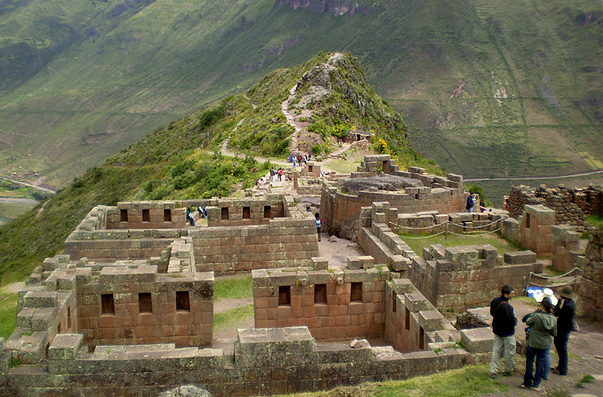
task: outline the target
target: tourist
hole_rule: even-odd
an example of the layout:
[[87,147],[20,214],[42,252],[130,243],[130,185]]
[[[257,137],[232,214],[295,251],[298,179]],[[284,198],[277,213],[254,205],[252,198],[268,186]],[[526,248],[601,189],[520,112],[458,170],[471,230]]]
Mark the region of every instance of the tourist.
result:
[[319,213],[318,212],[315,214],[316,228],[317,228],[318,240],[320,243],[321,239],[321,232],[322,220],[320,217]]
[[186,211],[186,218],[189,222],[190,220],[190,226],[195,226],[195,221],[191,211],[187,206]]
[[554,374],[561,375],[567,375],[568,369],[568,356],[567,345],[571,331],[575,330],[576,328],[574,321],[575,312],[576,308],[575,303],[572,298],[573,296],[573,291],[571,287],[565,286],[560,291],[560,297],[554,309],[554,315],[558,318],[557,323],[557,334],[554,339],[554,343],[559,359],[557,367],[550,369]]
[[467,198],[466,208],[469,214],[473,212],[473,208],[475,204],[474,195],[474,193],[470,193],[470,194]]
[[[545,297],[541,302],[539,308],[534,312],[525,316],[523,320],[530,327],[527,336],[526,368],[523,383],[519,386],[522,388],[531,388],[537,391],[541,391],[541,382],[547,365],[546,354],[551,347],[553,338],[557,333],[557,323],[556,319],[552,313],[553,307],[550,299]],[[534,371],[534,361],[536,361],[535,374]]]
[[501,358],[505,359],[505,369],[504,376],[510,376],[514,370],[514,357],[516,348],[515,341],[515,328],[517,320],[514,314],[514,310],[509,301],[515,294],[514,288],[508,285],[504,285],[501,290],[501,296],[491,301],[490,308],[490,313],[493,318],[492,325],[494,336],[490,369],[490,377],[495,378],[498,372]]
[[270,181],[273,182],[274,182],[275,171],[273,167],[271,167],[270,172]]

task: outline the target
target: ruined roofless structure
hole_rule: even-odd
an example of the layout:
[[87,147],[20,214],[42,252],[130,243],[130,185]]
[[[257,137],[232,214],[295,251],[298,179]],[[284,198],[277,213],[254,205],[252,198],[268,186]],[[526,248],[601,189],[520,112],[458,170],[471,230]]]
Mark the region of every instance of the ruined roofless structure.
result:
[[[31,274],[28,285],[20,292],[16,328],[9,340],[0,340],[0,395],[41,395],[59,392],[66,395],[153,395],[186,384],[198,385],[217,396],[289,393],[326,389],[345,384],[403,378],[488,361],[492,337],[489,329],[457,331],[436,309],[441,300],[458,299],[452,287],[435,303],[411,282],[405,269],[389,270],[390,259],[402,266],[419,260],[386,231],[388,215],[393,213],[389,203],[371,204],[358,213],[363,232],[362,247],[371,256],[349,257],[345,266],[329,266],[327,258],[318,258],[318,244],[314,217],[287,195],[269,195],[255,198],[121,203],[114,207],[99,206],[90,212],[65,242],[64,254],[48,259]],[[233,357],[211,346],[213,335],[214,273],[225,274],[252,270],[254,297],[255,329],[238,330]],[[462,257],[471,258],[473,268],[498,266],[496,253],[486,246],[450,256],[462,272]],[[187,227],[185,207],[205,206],[208,214],[208,226]],[[438,257],[434,254],[423,262],[438,272],[448,254]],[[419,288],[428,288],[437,275],[428,269]],[[372,346],[366,337],[387,341],[388,345]],[[449,197],[457,193],[456,188],[446,189]]]

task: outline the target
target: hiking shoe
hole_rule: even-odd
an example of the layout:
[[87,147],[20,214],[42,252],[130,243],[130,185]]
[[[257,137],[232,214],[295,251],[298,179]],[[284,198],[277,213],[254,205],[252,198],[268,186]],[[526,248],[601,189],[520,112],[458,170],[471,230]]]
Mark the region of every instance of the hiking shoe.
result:
[[530,388],[531,387],[524,384],[521,384],[519,387],[519,388],[526,389]]
[[496,379],[497,375],[496,373],[491,373],[490,376],[491,379]]
[[539,387],[532,387],[532,390],[539,392],[544,392],[544,388],[541,386],[537,386]]

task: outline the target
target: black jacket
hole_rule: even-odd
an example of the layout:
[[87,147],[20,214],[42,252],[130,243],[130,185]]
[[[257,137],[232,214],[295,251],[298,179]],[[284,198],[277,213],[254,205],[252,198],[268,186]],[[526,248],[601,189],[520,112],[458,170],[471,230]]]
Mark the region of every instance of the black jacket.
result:
[[494,334],[501,337],[507,337],[515,334],[515,325],[517,324],[517,320],[514,314],[514,310],[513,308],[505,297],[501,296],[492,300],[490,307],[490,313],[493,317],[492,325]]
[[[575,312],[576,308],[575,303],[572,299],[567,298],[563,298],[558,300],[556,307],[555,305],[554,313],[558,318],[557,325],[558,333],[566,333],[572,331],[574,327],[574,320]],[[563,303],[563,307],[560,307],[564,299],[566,303]]]

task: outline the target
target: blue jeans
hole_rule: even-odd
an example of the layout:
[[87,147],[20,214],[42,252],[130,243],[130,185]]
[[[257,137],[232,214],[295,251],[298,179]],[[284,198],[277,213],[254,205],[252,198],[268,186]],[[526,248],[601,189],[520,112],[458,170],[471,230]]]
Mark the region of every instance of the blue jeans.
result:
[[[547,353],[549,350],[549,348],[545,349],[538,349],[528,346],[526,354],[526,371],[525,371],[523,384],[526,386],[535,388],[539,387],[542,379],[543,379],[547,362]],[[536,367],[535,374],[533,374],[534,360],[536,363]]]
[[554,339],[555,348],[559,357],[559,362],[556,368],[561,375],[566,375],[568,371],[568,355],[567,346],[571,330],[566,332],[559,332]]

